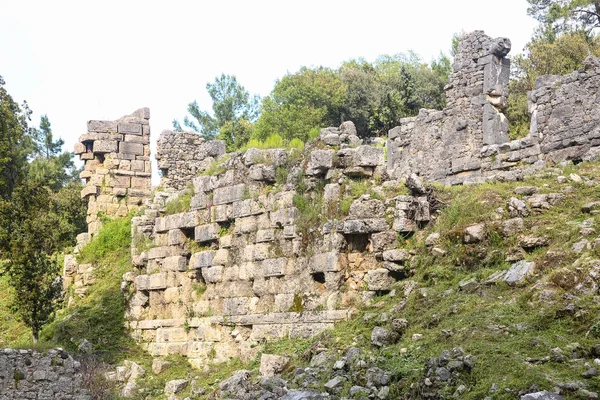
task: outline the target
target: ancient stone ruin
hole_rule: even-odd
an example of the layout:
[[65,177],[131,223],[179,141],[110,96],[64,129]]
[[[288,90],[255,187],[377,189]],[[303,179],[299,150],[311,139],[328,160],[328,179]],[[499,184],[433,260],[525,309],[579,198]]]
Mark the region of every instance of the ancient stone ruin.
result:
[[[145,202],[143,210],[132,222],[134,267],[124,277],[124,287],[130,295],[127,323],[133,337],[155,357],[182,353],[196,366],[233,357],[252,358],[259,343],[276,337],[310,337],[349,317],[354,307],[390,290],[407,273],[409,254],[398,248],[398,238],[412,233],[432,218],[432,202],[421,180],[452,184],[517,179],[555,163],[596,159],[600,145],[600,59],[589,57],[582,69],[565,76],[540,77],[529,97],[531,132],[525,139],[509,141],[507,120],[502,113],[508,94],[510,40],[492,39],[479,30],[461,38],[450,82],[446,87],[447,107],[443,110],[421,110],[418,116],[401,120],[400,126],[390,130],[387,141],[380,138],[359,139],[351,122],[322,130],[321,137],[302,153],[282,149],[258,150],[226,154],[223,141],[206,141],[196,134],[164,131],[158,140],[157,159],[162,175],[161,187],[150,199],[149,112],[145,108],[115,122],[91,121],[76,150],[86,162],[83,176],[88,182],[82,194],[89,198],[88,222],[90,234],[98,230],[98,214],[125,215]],[[340,213],[343,194],[359,179],[373,180],[385,196],[365,194],[354,200],[345,213]],[[308,226],[299,202],[303,198],[324,218],[321,226]],[[168,213],[168,203],[189,197],[189,210]],[[68,258],[69,270],[84,277],[91,266],[78,266],[74,258]]]
[[125,216],[130,212],[136,210],[151,193],[151,178],[149,109],[143,108],[116,121],[98,121],[94,120],[87,122],[88,132],[79,138],[79,142],[75,146],[75,152],[84,162],[84,170],[80,176],[86,183],[81,195],[88,200],[88,231],[91,235],[99,229],[98,215],[102,214],[109,216]]
[[29,399],[61,399],[88,400],[92,398],[86,390],[82,389],[82,369],[80,363],[65,352],[59,349],[55,350],[50,350],[45,354],[30,350],[0,349],[0,400]]

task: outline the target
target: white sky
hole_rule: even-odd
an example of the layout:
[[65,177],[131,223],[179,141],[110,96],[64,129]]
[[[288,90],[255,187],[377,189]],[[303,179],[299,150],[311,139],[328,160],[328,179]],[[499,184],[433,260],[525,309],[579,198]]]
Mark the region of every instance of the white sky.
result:
[[232,74],[251,92],[264,96],[270,92],[276,79],[305,65],[337,67],[345,60],[361,56],[372,62],[379,54],[392,54],[413,49],[427,62],[443,51],[448,53],[453,33],[481,29],[492,37],[507,36],[513,41],[513,54],[520,52],[531,36],[536,22],[526,15],[527,0],[502,0],[356,1],[304,0],[299,2],[277,1],[153,1],[108,0],[98,1],[52,1],[0,0],[0,74],[5,78],[7,91],[19,102],[27,100],[34,113],[32,122],[37,126],[41,114],[48,114],[54,133],[65,139],[67,149],[71,150],[78,137],[86,131],[86,121],[92,119],[116,119],[142,107],[150,107],[153,143],[163,129],[171,129],[172,118],[183,119],[188,103],[196,99],[202,108],[210,110],[211,104],[204,85],[221,73]]

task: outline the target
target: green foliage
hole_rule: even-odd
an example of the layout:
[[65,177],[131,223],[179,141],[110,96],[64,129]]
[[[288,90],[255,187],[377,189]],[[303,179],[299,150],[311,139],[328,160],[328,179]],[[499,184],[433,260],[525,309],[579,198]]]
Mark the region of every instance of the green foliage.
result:
[[280,134],[286,142],[296,138],[304,142],[308,141],[310,129],[333,125],[339,125],[342,107],[345,97],[345,88],[337,72],[328,68],[322,67],[312,68],[302,67],[299,71],[293,74],[288,74],[276,82],[275,86],[270,95],[263,99],[261,107],[261,115],[256,125],[254,137],[262,141],[274,134]]
[[590,34],[594,28],[600,28],[600,1],[596,0],[527,0],[529,4],[528,14],[536,19],[547,28],[557,33],[561,33],[576,30],[582,30]]
[[94,263],[106,259],[110,255],[117,253],[125,248],[129,249],[131,242],[131,217],[114,219],[102,218],[102,227],[98,233],[94,236],[93,240],[82,249],[78,257],[80,263]]
[[284,140],[282,136],[275,133],[262,140],[255,138],[248,141],[240,150],[245,151],[250,148],[254,148],[266,150],[269,149],[281,148],[288,149],[294,149],[302,151],[304,148],[304,144],[299,138],[295,138],[290,141]]
[[58,251],[61,234],[59,229],[60,217],[53,211],[54,203],[48,189],[39,185],[23,184],[15,188],[10,202],[0,202],[0,250],[4,264],[0,266],[0,274],[6,274],[14,293],[11,306],[16,314],[32,331],[34,342],[37,342],[38,333],[42,326],[51,320],[60,298],[62,287],[57,257],[52,255]]
[[0,198],[5,200],[9,199],[14,189],[20,181],[26,175],[27,163],[27,158],[33,147],[27,123],[30,116],[31,112],[26,102],[20,107],[8,93],[4,87],[5,82],[0,75]]
[[[237,81],[235,76],[222,74],[211,83],[207,83],[206,88],[212,100],[213,115],[200,109],[196,101],[188,104],[188,112],[194,120],[186,116],[184,120],[184,125],[199,133],[207,139],[211,139],[218,135],[227,142],[229,148],[241,145],[247,138],[252,131],[251,124],[257,117],[258,103],[258,96],[250,96],[249,92],[241,85]],[[181,124],[173,120],[174,129],[181,130]]]
[[340,69],[341,78],[347,89],[347,97],[344,103],[345,118],[353,121],[357,128],[358,132],[364,135],[371,133],[380,134],[398,124],[400,118],[416,115],[420,108],[431,108],[442,109],[445,103],[443,88],[451,71],[450,59],[443,54],[429,66],[421,61],[417,55],[412,52],[408,54],[382,55],[372,64],[363,59],[353,60],[345,62]]
[[186,212],[190,210],[191,198],[194,196],[192,187],[188,189],[179,194],[177,197],[171,200],[165,204],[165,211],[166,215],[171,215],[183,212]]
[[527,92],[534,89],[535,80],[541,75],[563,75],[583,67],[583,62],[589,54],[600,56],[600,38],[589,39],[581,32],[570,32],[554,38],[541,38],[535,39],[526,46],[526,53],[518,55],[513,58],[514,73],[515,77],[509,84],[509,99],[506,113],[509,123],[510,137],[514,139],[526,136],[529,132],[529,126],[530,122],[527,105]]
[[42,331],[42,337],[64,347],[69,351],[75,351],[83,338],[87,339],[93,346],[93,353],[103,361],[114,362],[137,354],[138,350],[133,341],[128,335],[124,326],[124,320],[126,301],[120,288],[122,275],[129,270],[131,263],[130,249],[131,237],[131,217],[103,221],[103,226],[90,243],[83,248],[80,254],[80,263],[94,263],[96,280],[88,289],[85,297],[76,301],[73,307],[61,310],[56,320]]

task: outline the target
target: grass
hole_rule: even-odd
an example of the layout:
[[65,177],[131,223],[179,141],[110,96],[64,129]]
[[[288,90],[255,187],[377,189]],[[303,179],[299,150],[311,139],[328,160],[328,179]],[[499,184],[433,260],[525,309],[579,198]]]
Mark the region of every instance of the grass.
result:
[[166,215],[171,215],[189,211],[190,209],[191,199],[194,195],[192,187],[188,187],[186,190],[181,193],[175,198],[171,200],[165,204],[165,211]]
[[94,353],[102,361],[115,363],[140,353],[133,340],[128,335],[124,326],[126,300],[120,288],[122,275],[131,269],[130,247],[131,241],[131,217],[105,221],[102,228],[90,243],[83,248],[79,257],[79,263],[92,263],[96,268],[96,281],[88,287],[88,291],[82,299],[76,298],[72,306],[59,311],[55,321],[42,330],[41,337],[46,341],[59,345],[72,352],[76,352],[81,341],[85,338],[92,344]]

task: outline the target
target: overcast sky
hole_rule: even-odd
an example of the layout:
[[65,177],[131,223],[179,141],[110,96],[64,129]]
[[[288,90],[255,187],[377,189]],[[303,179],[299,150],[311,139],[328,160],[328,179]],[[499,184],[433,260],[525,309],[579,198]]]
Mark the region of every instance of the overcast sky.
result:
[[276,79],[305,65],[337,67],[345,60],[362,56],[371,62],[379,55],[414,50],[427,62],[443,51],[448,53],[453,33],[481,29],[492,37],[507,36],[513,41],[513,54],[520,52],[531,36],[536,22],[526,15],[527,1],[523,0],[335,1],[325,0],[281,1],[152,1],[47,1],[0,0],[0,74],[5,78],[7,91],[19,102],[26,99],[34,112],[33,123],[38,124],[40,115],[48,114],[54,133],[64,138],[69,150],[86,129],[86,121],[92,119],[116,119],[142,107],[150,107],[153,143],[163,129],[170,129],[173,118],[183,119],[188,103],[196,99],[206,110],[212,106],[204,85],[222,73],[233,74],[250,92],[265,96],[270,92]]

